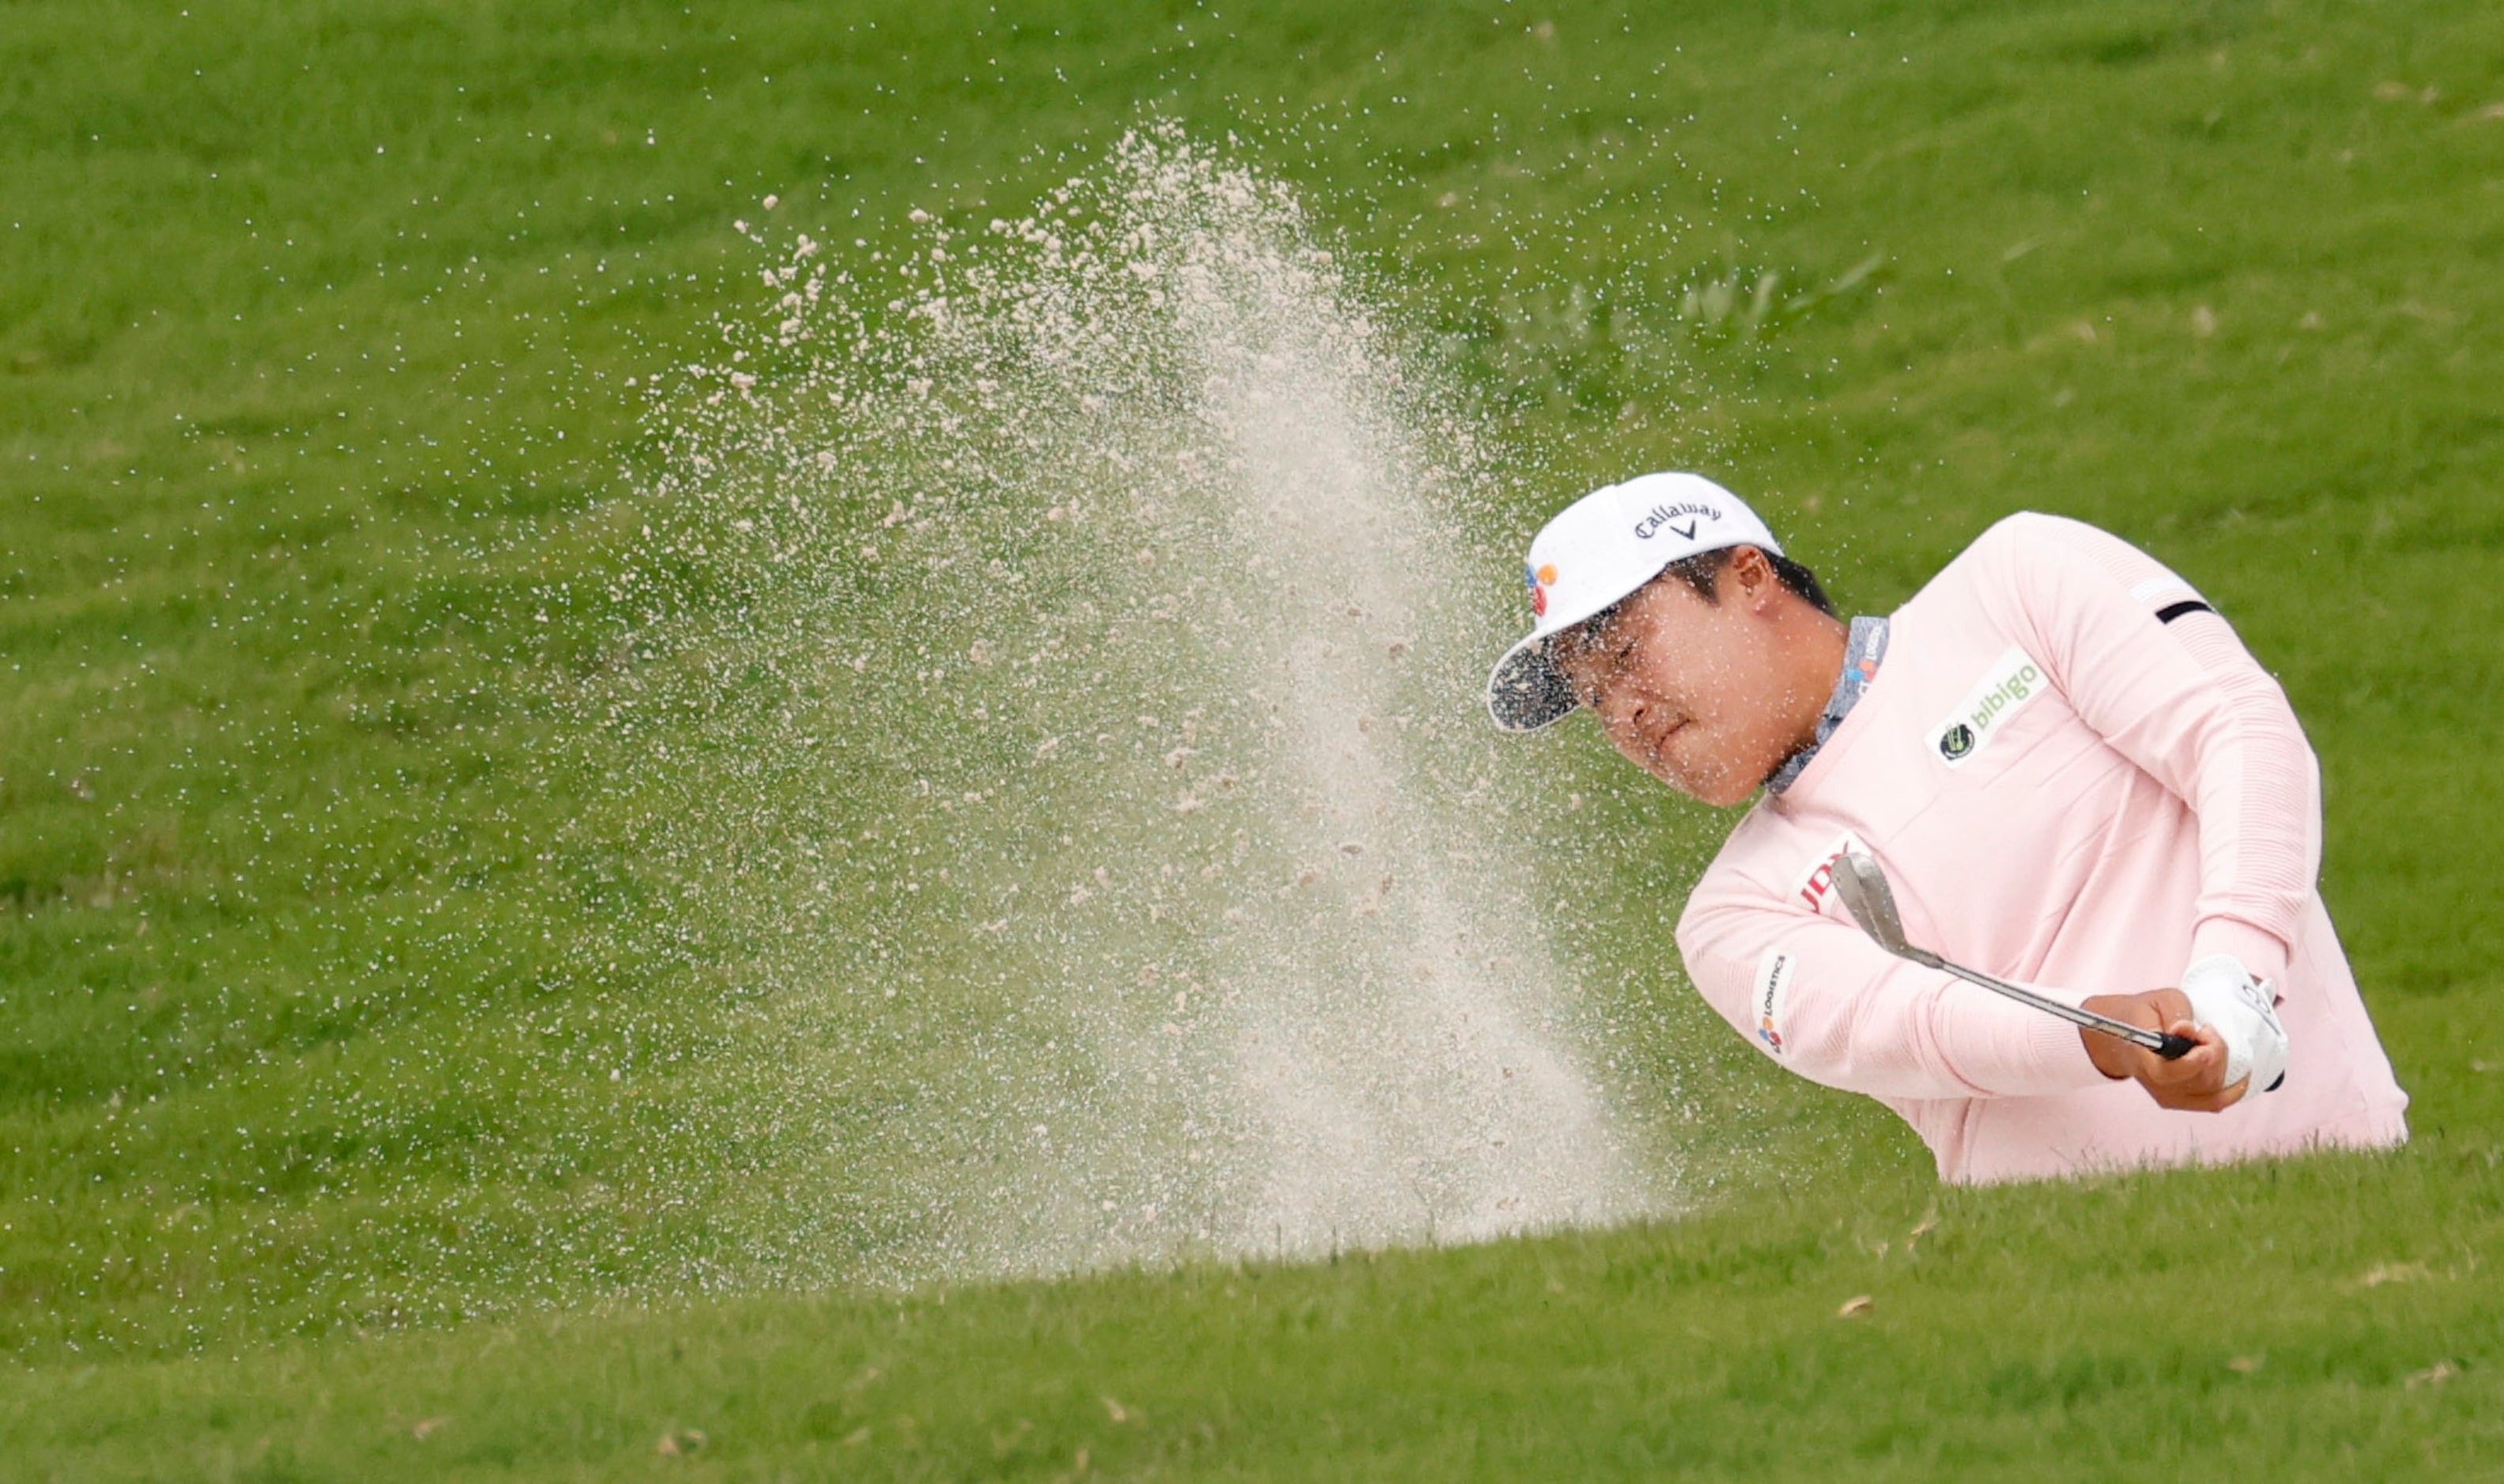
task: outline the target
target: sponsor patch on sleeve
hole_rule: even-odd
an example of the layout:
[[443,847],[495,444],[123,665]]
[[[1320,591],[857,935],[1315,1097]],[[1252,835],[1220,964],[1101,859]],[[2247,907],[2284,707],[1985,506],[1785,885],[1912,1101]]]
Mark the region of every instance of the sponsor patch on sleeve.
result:
[[1847,852],[1858,851],[1866,852],[1867,847],[1853,832],[1845,831],[1826,849],[1813,858],[1795,892],[1795,899],[1810,912],[1822,914],[1825,906],[1832,897],[1834,862]]
[[1751,1003],[1757,1021],[1756,1035],[1769,1053],[1779,1057],[1788,1054],[1782,1029],[1788,991],[1795,973],[1795,959],[1781,949],[1769,949],[1760,959],[1756,970]]
[[2012,646],[1994,662],[1990,670],[1949,715],[1931,729],[1929,740],[1933,752],[1948,768],[1959,768],[1980,754],[2020,710],[2051,686],[2041,668],[2021,648]]

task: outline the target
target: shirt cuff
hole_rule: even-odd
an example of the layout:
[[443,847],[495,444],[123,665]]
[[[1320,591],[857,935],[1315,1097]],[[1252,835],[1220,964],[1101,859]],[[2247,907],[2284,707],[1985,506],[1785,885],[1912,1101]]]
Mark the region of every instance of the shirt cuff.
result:
[[2231,953],[2256,981],[2274,981],[2281,994],[2284,990],[2290,954],[2287,945],[2266,931],[2232,917],[2208,917],[2197,924],[2187,965],[2216,953]]

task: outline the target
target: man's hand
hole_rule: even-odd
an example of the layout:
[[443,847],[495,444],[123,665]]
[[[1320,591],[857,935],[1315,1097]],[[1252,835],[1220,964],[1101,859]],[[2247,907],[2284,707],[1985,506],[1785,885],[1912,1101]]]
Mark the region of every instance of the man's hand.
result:
[[2136,1079],[2161,1107],[2176,1111],[2217,1112],[2235,1104],[2249,1088],[2249,1076],[2227,1086],[2228,1054],[2222,1036],[2214,1029],[2194,1023],[2189,998],[2178,988],[2163,988],[2138,994],[2089,996],[2082,1007],[2132,1024],[2185,1037],[2200,1044],[2177,1060],[2169,1060],[2117,1037],[2082,1028],[2080,1037],[2094,1064],[2107,1079]]

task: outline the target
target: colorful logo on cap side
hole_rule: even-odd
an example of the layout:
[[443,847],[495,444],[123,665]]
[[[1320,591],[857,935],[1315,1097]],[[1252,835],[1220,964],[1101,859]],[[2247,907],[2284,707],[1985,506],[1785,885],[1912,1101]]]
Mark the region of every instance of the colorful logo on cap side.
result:
[[1535,615],[1544,616],[1548,604],[1547,589],[1557,580],[1557,569],[1551,563],[1534,568],[1525,562],[1524,573],[1525,583],[1531,594],[1531,601]]

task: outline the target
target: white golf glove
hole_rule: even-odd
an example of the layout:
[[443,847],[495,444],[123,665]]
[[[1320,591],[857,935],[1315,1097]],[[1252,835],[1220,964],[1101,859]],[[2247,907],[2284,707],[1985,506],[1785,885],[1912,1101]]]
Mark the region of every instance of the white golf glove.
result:
[[2191,1005],[2194,1020],[2220,1033],[2229,1057],[2224,1083],[2230,1087],[2248,1075],[2253,1091],[2274,1091],[2283,1079],[2289,1049],[2288,1037],[2276,1011],[2274,986],[2267,981],[2255,982],[2242,963],[2230,953],[2216,953],[2194,962],[2183,971],[2180,987]]

